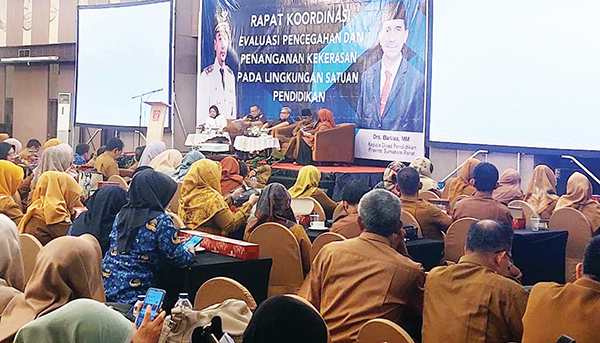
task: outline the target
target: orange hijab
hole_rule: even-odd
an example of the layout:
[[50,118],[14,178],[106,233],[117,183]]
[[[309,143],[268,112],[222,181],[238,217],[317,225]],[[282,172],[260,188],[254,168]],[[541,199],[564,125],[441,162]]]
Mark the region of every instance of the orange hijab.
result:
[[524,199],[524,201],[530,204],[538,214],[543,213],[554,202],[559,198],[556,194],[556,178],[554,173],[547,165],[539,165],[534,168],[533,174],[529,182]]
[[476,166],[481,163],[478,159],[470,158],[465,163],[461,168],[459,172],[459,177],[445,187],[449,187],[448,196],[449,201],[460,195],[466,195],[471,196],[476,193],[477,189],[468,182],[473,178],[473,172]]
[[335,128],[336,126],[333,116],[333,114],[330,110],[326,109],[320,109],[318,112],[319,123],[317,126],[317,131],[321,131]]
[[523,199],[523,193],[520,187],[521,183],[521,176],[518,171],[512,168],[508,168],[501,174],[498,182],[500,186],[493,191],[493,198],[497,201],[506,204],[514,200],[519,200]]
[[237,188],[243,185],[244,178],[239,174],[240,170],[239,164],[237,160],[230,156],[226,156],[221,162],[222,171],[222,175],[220,183],[221,187],[221,193],[226,195]]
[[573,208],[583,213],[591,225],[592,231],[596,231],[600,226],[600,204],[591,198],[592,194],[592,186],[589,180],[582,174],[578,172],[574,172],[569,178],[567,182],[567,193],[560,197],[555,207],[555,211],[567,207]]
[[72,300],[80,298],[92,298],[102,284],[101,273],[101,267],[102,259],[100,246],[94,237],[88,234],[78,237],[69,236],[57,238],[49,243],[39,252],[33,273],[23,292],[12,299],[2,314],[2,319],[0,323],[0,343],[12,342],[14,336],[21,327],[37,318],[54,311]]

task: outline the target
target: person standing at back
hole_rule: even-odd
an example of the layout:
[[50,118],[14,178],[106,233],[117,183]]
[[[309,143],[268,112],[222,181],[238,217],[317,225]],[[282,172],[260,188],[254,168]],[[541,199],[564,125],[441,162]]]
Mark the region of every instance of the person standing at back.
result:
[[121,139],[114,137],[109,139],[106,145],[106,150],[96,159],[94,168],[99,172],[103,174],[106,180],[107,179],[114,175],[119,175],[119,169],[116,160],[122,153],[124,148],[124,144]]

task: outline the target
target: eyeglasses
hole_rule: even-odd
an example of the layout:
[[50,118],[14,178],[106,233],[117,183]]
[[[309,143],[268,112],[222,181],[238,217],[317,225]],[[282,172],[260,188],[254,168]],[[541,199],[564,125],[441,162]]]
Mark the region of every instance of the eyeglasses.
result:
[[[495,252],[496,253],[500,253],[505,252],[507,257],[508,257],[509,261],[511,266],[515,264],[513,259],[510,253],[506,250],[500,250]],[[510,271],[510,266],[508,267],[509,269]]]

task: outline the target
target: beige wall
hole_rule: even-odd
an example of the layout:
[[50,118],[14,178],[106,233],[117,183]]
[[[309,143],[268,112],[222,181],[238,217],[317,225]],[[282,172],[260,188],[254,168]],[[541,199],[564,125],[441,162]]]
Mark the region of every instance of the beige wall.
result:
[[21,66],[17,65],[15,69],[12,82],[13,88],[14,109],[13,122],[13,136],[23,142],[27,142],[30,138],[35,138],[43,142],[46,138],[47,126],[48,100],[48,65],[36,66]]

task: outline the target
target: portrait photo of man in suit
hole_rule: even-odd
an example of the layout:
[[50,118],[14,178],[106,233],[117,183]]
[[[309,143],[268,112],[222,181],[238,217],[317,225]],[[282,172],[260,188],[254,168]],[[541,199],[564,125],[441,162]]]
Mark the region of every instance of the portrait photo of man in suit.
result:
[[409,35],[408,24],[406,20],[406,8],[403,2],[387,2],[384,8],[378,39],[378,43],[383,51],[382,58],[371,66],[363,73],[361,80],[356,122],[358,128],[382,130],[388,130],[412,132],[423,132],[424,102],[425,76],[409,63],[403,51],[406,51],[405,44]]

